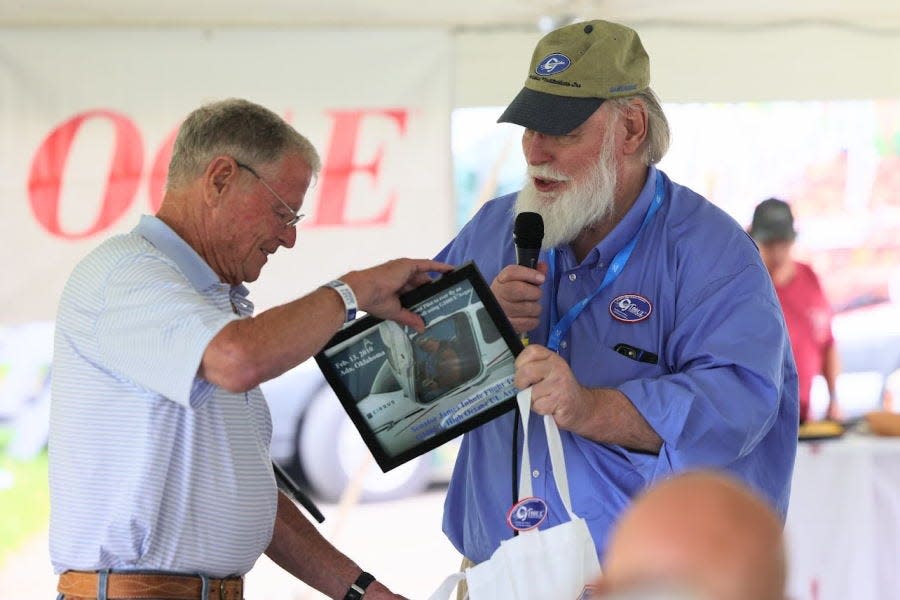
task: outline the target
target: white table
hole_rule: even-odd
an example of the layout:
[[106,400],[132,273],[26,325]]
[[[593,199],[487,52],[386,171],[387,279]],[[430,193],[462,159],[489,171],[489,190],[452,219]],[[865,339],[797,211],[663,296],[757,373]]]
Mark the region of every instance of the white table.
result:
[[885,438],[849,433],[840,439],[800,443],[793,475],[791,499],[786,526],[789,561],[789,593],[792,600],[895,600],[900,598],[900,438]]

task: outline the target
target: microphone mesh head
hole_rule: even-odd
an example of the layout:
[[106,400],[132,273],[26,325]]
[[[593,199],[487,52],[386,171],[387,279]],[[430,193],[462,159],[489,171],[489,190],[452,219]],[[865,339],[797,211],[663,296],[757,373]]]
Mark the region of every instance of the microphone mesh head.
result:
[[533,212],[521,212],[516,217],[514,227],[514,242],[517,247],[525,248],[540,249],[544,232],[543,220],[540,214]]

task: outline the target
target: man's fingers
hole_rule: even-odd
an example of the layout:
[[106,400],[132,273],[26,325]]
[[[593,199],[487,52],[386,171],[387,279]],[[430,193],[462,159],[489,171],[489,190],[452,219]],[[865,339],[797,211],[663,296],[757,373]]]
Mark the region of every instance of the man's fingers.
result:
[[428,259],[413,259],[415,270],[422,273],[433,272],[445,273],[453,270],[455,266],[445,263]]
[[539,324],[539,319],[519,318],[510,318],[510,323],[517,334],[522,334],[536,329]]
[[545,276],[542,271],[519,265],[508,265],[502,269],[494,280],[504,284],[516,281],[538,286],[544,282]]
[[514,281],[496,287],[495,294],[499,297],[509,302],[524,302],[539,303],[542,295],[541,288],[537,286],[519,281]]
[[401,289],[401,293],[409,290],[414,289],[422,285],[429,283],[433,281],[432,277],[427,273],[415,273],[408,281],[406,285]]
[[[519,389],[524,389],[530,386],[535,386],[541,382],[547,374],[548,370],[545,353],[546,349],[540,345],[534,344],[526,347],[517,357],[515,363],[515,386]],[[536,389],[533,393],[540,391]]]
[[516,368],[518,368],[547,359],[555,354],[544,346],[536,344],[528,346],[517,358],[516,363]]
[[504,310],[509,318],[539,318],[541,314],[541,305],[536,302],[517,301],[509,302],[503,302],[504,306]]
[[410,326],[418,332],[421,333],[425,331],[425,323],[421,316],[407,309],[403,309],[391,319],[402,325]]

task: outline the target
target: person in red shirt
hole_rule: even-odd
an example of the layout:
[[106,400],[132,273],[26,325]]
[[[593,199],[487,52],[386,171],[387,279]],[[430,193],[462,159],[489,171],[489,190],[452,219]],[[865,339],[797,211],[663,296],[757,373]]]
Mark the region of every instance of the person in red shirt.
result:
[[840,414],[836,392],[836,381],[840,366],[831,327],[832,311],[814,270],[807,264],[794,260],[792,252],[796,235],[793,216],[789,205],[781,199],[769,198],[756,206],[749,232],[759,246],[763,261],[772,279],[784,314],[798,373],[801,423],[809,420],[810,396],[813,377],[820,373],[824,377],[829,395],[829,403],[826,415],[828,419],[840,420]]

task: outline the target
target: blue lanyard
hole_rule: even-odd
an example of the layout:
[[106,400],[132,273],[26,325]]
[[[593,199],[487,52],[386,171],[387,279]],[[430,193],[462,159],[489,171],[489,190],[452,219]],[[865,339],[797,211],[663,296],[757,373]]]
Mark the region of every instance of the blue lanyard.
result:
[[[550,300],[550,322],[551,328],[548,338],[547,347],[553,351],[558,353],[560,342],[575,320],[595,297],[615,280],[624,268],[637,243],[638,238],[643,230],[662,204],[664,199],[664,187],[662,174],[656,173],[656,189],[654,198],[639,229],[631,239],[614,257],[602,281],[595,291],[577,303],[559,321],[557,312],[556,289]],[[548,253],[549,278],[555,288],[556,253],[555,248],[551,248]]]

